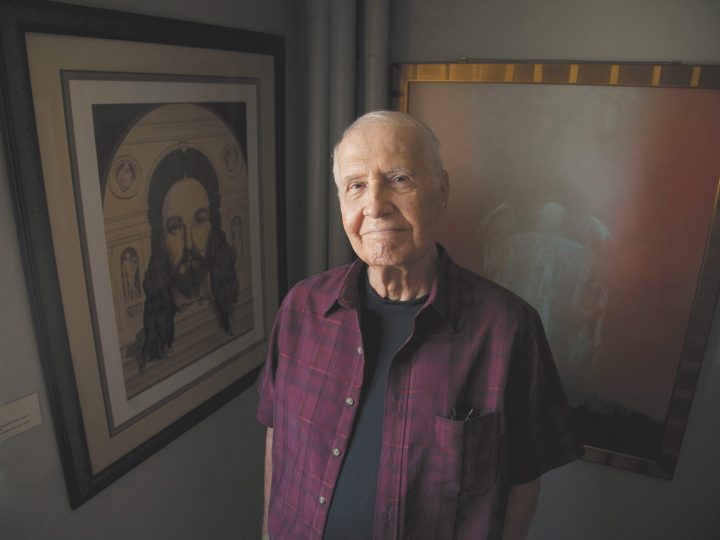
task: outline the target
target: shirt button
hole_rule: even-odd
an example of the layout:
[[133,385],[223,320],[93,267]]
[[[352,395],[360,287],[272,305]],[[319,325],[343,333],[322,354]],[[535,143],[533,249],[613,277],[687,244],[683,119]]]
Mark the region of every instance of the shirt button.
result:
[[359,355],[363,354],[362,353],[362,347],[358,347],[356,350]]
[[318,499],[318,500],[321,505],[324,505],[326,502],[326,500],[324,496],[320,496]]
[[339,448],[335,448],[332,450],[332,454],[337,457],[341,455],[341,450]]
[[354,405],[355,402],[353,398],[349,397],[348,396],[345,400],[346,405],[350,406]]

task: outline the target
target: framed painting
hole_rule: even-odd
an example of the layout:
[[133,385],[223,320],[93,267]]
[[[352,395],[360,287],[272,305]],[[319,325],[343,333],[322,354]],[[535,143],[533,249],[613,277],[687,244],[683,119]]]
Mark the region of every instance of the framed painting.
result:
[[407,64],[394,66],[393,107],[411,113],[431,127],[439,137],[451,183],[450,203],[440,239],[459,263],[509,288],[535,307],[543,321],[588,460],[670,479],[674,473],[717,298],[720,258],[717,190],[720,177],[720,66],[581,63],[495,63]]
[[283,39],[279,36],[61,4],[0,3],[0,37],[3,134],[30,300],[71,506],[75,508],[253,383],[262,362],[269,330],[284,280],[283,201]]

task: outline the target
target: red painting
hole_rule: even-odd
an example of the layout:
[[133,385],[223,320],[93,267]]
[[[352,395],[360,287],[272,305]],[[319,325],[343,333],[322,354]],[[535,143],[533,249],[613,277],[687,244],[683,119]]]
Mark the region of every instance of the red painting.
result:
[[440,240],[457,262],[505,286],[533,305],[541,315],[568,398],[575,413],[582,439],[587,446],[652,462],[661,458],[669,411],[713,221],[720,169],[720,92],[712,89],[517,83],[443,82],[411,83],[407,87],[407,111],[427,123],[440,138],[444,162],[450,176],[450,201]]

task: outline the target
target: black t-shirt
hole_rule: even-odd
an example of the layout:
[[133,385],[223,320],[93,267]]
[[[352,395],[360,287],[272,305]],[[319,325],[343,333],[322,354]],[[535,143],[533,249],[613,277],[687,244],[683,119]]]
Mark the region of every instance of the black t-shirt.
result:
[[381,448],[386,387],[390,366],[395,355],[411,334],[415,315],[427,297],[409,301],[394,301],[383,299],[374,291],[365,276],[362,292],[361,328],[363,337],[365,368],[363,388],[353,432],[331,502],[323,540],[367,540],[373,537],[374,513],[379,463]]

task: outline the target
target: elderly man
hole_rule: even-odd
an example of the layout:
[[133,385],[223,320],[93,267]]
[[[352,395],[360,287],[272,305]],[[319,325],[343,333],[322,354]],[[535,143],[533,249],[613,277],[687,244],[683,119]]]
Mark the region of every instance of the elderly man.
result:
[[448,202],[449,183],[439,155],[439,142],[428,128],[408,115],[380,110],[359,118],[346,130],[334,153],[334,169],[344,228],[358,259],[352,264],[325,272],[297,284],[285,298],[274,325],[266,363],[258,383],[260,398],[258,418],[267,428],[266,469],[266,529],[273,540],[467,539],[524,538],[535,508],[543,472],[576,459],[582,450],[568,426],[568,409],[538,315],[528,304],[502,288],[458,266],[437,242],[439,220]]

